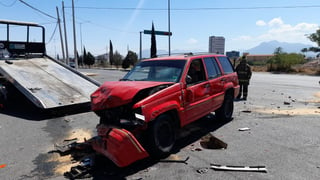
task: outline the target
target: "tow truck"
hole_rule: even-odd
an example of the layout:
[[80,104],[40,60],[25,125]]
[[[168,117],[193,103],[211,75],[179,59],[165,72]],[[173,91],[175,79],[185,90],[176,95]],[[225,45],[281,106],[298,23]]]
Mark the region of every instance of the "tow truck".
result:
[[40,109],[47,109],[62,108],[68,106],[83,104],[90,104],[90,94],[101,84],[96,81],[88,77],[61,61],[54,59],[46,54],[45,39],[45,28],[35,23],[0,20],[0,28],[3,32],[0,38],[0,106],[3,107],[11,102],[12,98],[16,97],[19,92],[21,94],[31,101],[34,105]]

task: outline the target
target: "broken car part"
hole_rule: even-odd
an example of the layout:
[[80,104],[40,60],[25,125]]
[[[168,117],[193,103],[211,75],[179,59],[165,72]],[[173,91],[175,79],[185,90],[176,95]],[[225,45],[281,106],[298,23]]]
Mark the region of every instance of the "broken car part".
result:
[[245,128],[240,128],[237,130],[242,131],[249,131],[251,129],[247,127],[243,127]]
[[210,133],[208,134],[207,135],[202,137],[200,141],[200,145],[204,148],[209,149],[226,149],[228,145],[226,144],[228,143],[226,143],[214,136]]
[[199,174],[203,174],[208,172],[208,168],[200,168],[202,169],[198,169],[197,171]]
[[266,173],[267,171],[266,167],[264,166],[230,166],[214,164],[212,164],[210,165],[212,169],[216,170],[231,171],[245,171],[258,172],[262,172]]
[[85,178],[89,178],[91,177],[90,173],[92,169],[93,165],[93,161],[92,158],[86,158],[80,162],[80,164],[74,167],[72,167],[70,171],[64,173],[64,176],[70,179]]
[[189,158],[188,156],[185,160],[181,160],[167,159],[163,159],[159,161],[161,162],[165,162],[172,163],[170,162],[175,163],[180,163],[189,164],[186,162],[190,159]]

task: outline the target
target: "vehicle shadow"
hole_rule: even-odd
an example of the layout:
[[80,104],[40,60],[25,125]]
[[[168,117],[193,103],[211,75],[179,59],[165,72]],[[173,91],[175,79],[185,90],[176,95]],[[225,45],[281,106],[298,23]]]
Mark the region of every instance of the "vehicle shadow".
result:
[[[95,180],[114,179],[126,179],[126,177],[137,173],[143,170],[147,170],[150,167],[158,163],[164,162],[169,163],[159,159],[147,158],[134,163],[127,167],[123,168],[116,167],[112,162],[105,157],[100,157],[100,156],[96,158],[95,165],[90,173],[91,177]],[[212,114],[202,118],[195,122],[188,125],[181,129],[178,133],[178,138],[176,143],[172,151],[172,154],[178,153],[182,149],[194,143],[200,139],[204,136],[218,129],[223,126],[229,122],[224,122],[220,121]]]
[[49,109],[41,109],[37,107],[27,99],[25,98],[20,98],[19,100],[15,100],[6,105],[2,108],[0,108],[0,113],[10,116],[32,121],[38,121],[50,119],[59,117],[63,117],[63,116],[76,114],[90,111],[91,110],[90,105],[90,103],[79,104]]

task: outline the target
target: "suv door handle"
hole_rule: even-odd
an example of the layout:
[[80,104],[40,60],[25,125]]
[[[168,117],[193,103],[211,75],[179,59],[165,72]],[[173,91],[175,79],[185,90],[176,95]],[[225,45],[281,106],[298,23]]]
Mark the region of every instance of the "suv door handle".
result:
[[225,78],[221,78],[220,82],[221,81],[226,81],[226,79]]

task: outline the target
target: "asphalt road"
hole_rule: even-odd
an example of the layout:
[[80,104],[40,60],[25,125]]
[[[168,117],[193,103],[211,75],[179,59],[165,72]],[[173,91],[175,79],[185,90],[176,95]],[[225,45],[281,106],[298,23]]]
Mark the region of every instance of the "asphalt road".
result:
[[[253,73],[247,101],[235,101],[234,119],[230,122],[223,123],[216,120],[214,115],[209,115],[190,125],[181,130],[175,151],[167,160],[184,160],[188,158],[187,163],[183,163],[163,161],[157,161],[148,159],[138,162],[127,168],[121,169],[114,168],[107,160],[96,160],[99,165],[93,172],[91,179],[127,179],[131,180],[142,179],[235,179],[286,179],[290,180],[313,179],[320,179],[320,136],[318,135],[320,126],[320,92],[319,77],[312,76],[290,75],[262,73]],[[67,139],[77,138],[81,140],[95,135],[95,127],[98,122],[98,117],[92,112],[86,111],[85,107],[76,107],[65,111],[66,115],[61,116],[40,112],[27,102],[23,100],[9,110],[1,110],[0,119],[0,179],[8,180],[29,179],[48,179],[61,180],[66,178],[62,175],[77,163],[72,162],[70,156],[61,156],[57,153],[53,152],[55,143],[59,143]],[[86,69],[82,71],[100,82],[119,80],[126,72],[111,70],[92,70]],[[210,163],[223,165],[242,166],[266,166],[267,173],[255,172],[223,171],[217,171],[210,168]],[[209,149],[200,143],[202,137],[209,134],[228,144],[226,149]],[[247,131],[239,131],[239,128],[247,128]]]

